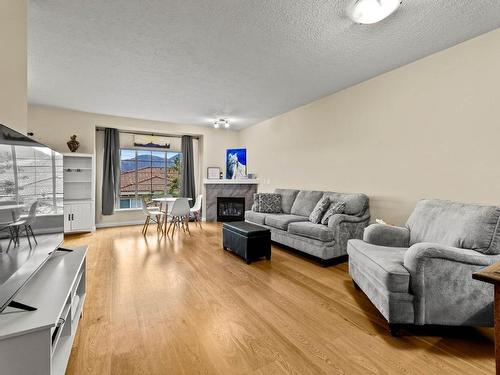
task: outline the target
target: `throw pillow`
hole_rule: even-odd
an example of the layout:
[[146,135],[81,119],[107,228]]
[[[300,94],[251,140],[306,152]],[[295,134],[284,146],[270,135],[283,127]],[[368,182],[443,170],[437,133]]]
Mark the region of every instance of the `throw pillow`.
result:
[[258,197],[259,212],[264,213],[281,213],[281,195],[273,193],[261,193]]
[[345,211],[346,203],[341,201],[332,201],[329,207],[324,214],[322,219],[321,220],[321,224],[327,225],[330,217],[336,214],[341,214]]
[[256,212],[260,212],[259,201],[259,197],[260,193],[254,193],[253,195],[253,199],[254,201],[252,207],[252,211]]
[[313,210],[309,216],[309,221],[315,224],[316,224],[320,223],[321,219],[325,212],[328,208],[330,204],[330,199],[327,197],[322,197],[318,202]]

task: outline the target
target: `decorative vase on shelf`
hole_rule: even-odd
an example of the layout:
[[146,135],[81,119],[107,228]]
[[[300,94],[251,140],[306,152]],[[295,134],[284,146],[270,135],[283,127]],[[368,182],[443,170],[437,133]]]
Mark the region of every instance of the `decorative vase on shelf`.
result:
[[79,141],[76,140],[77,136],[76,135],[72,135],[70,138],[70,141],[67,142],[68,148],[69,148],[71,152],[76,152],[80,145]]

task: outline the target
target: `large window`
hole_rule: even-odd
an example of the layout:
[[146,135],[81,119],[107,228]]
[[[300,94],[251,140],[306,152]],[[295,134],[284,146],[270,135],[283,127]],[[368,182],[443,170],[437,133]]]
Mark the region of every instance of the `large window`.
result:
[[12,201],[26,204],[26,210],[29,209],[29,205],[35,201],[39,201],[38,214],[61,214],[63,209],[63,178],[62,173],[63,163],[62,156],[45,147],[35,147],[7,145],[0,145],[0,201]]
[[146,200],[150,200],[155,197],[164,195],[179,196],[180,192],[181,168],[182,155],[180,152],[166,151],[155,151],[136,149],[120,149],[120,191],[119,208],[139,208],[141,204],[141,199],[143,196]]

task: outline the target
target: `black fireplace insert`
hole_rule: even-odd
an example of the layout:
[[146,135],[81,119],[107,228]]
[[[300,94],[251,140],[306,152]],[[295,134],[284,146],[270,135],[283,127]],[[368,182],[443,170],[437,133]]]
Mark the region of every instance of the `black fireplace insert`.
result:
[[240,221],[244,221],[245,203],[245,198],[239,197],[217,197],[217,221],[222,222]]

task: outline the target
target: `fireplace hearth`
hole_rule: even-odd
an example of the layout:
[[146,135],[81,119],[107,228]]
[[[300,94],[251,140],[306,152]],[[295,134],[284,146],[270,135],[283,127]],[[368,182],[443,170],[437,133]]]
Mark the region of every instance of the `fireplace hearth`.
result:
[[244,220],[245,204],[245,198],[241,197],[217,197],[217,221],[221,222],[242,221]]

